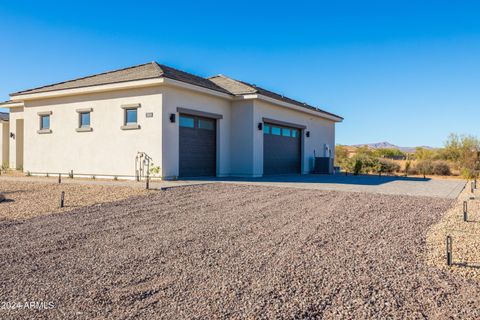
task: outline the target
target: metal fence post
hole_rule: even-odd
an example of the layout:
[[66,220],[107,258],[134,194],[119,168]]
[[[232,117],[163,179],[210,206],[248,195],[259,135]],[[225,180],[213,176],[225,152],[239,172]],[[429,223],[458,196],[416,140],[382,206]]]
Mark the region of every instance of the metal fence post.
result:
[[452,265],[452,239],[450,235],[448,235],[446,239],[446,243],[447,259],[447,265],[450,266]]
[[467,201],[464,201],[463,204],[463,218],[466,223],[468,220],[468,205]]
[[58,183],[60,184],[62,182],[61,179],[61,173],[59,173],[58,178]]
[[146,188],[148,191],[149,187],[149,181],[150,179],[148,175],[147,174],[146,181]]
[[60,208],[63,208],[64,207],[65,193],[64,191],[61,192],[60,203]]

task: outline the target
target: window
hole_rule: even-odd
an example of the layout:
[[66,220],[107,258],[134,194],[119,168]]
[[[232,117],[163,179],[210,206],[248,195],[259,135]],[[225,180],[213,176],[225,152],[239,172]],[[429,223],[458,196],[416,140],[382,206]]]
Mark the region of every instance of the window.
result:
[[137,108],[129,108],[125,109],[125,125],[136,125],[137,123]]
[[291,129],[286,128],[282,128],[282,136],[290,137],[291,135]]
[[40,115],[40,130],[49,130],[50,128],[50,115]]
[[179,123],[180,127],[194,128],[194,119],[192,118],[181,115]]
[[79,127],[82,128],[89,128],[90,126],[90,112],[80,112],[79,115]]
[[298,130],[294,129],[292,129],[291,132],[291,136],[294,138],[298,137]]
[[270,134],[270,125],[266,124],[264,124],[264,134]]
[[281,128],[279,127],[272,126],[271,129],[271,133],[274,135],[281,135]]
[[198,119],[198,127],[199,129],[214,130],[215,128],[215,123],[213,120],[203,119]]

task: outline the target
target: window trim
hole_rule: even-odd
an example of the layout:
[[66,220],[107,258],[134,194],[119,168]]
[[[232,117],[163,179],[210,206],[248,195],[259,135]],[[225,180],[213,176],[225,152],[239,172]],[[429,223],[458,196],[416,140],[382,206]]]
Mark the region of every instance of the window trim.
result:
[[[138,109],[142,107],[140,103],[137,103],[133,104],[125,104],[120,106],[123,110],[123,125],[119,128],[122,130],[134,130],[139,129],[142,127],[138,124],[138,116],[139,114]],[[136,110],[137,116],[137,122],[133,123],[127,124],[127,111],[130,110]]]
[[[39,128],[37,131],[38,134],[47,134],[52,133],[52,130],[50,129],[51,125],[51,119],[52,111],[41,111],[43,112],[38,112],[37,114],[39,117]],[[43,117],[47,117],[48,115],[49,119],[49,127],[47,128],[43,128],[42,125],[42,121]]]
[[[76,109],[76,111],[78,114],[78,124],[76,130],[76,132],[89,132],[93,131],[93,128],[91,126],[91,121],[90,124],[88,127],[82,127],[81,124],[81,118],[82,114],[87,113],[91,114],[90,113],[93,112],[93,108],[84,108],[80,109]],[[91,119],[91,115],[90,114],[90,117]]]

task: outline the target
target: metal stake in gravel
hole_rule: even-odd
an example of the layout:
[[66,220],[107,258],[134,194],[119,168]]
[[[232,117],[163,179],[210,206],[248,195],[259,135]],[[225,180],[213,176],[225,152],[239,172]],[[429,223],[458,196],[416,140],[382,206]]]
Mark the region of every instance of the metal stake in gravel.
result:
[[149,180],[150,180],[148,175],[147,174],[146,181],[146,187],[147,191],[149,188]]
[[64,191],[61,192],[60,203],[60,208],[63,208],[64,207],[65,193]]
[[58,178],[58,182],[60,185],[61,181],[61,175],[59,172]]
[[452,239],[450,235],[448,235],[446,239],[446,243],[447,259],[447,265],[450,266],[452,265]]
[[471,192],[473,195],[474,191],[474,183],[472,180],[471,185]]
[[463,218],[464,222],[467,222],[468,220],[468,206],[467,208],[468,204],[467,201],[464,201],[463,204]]

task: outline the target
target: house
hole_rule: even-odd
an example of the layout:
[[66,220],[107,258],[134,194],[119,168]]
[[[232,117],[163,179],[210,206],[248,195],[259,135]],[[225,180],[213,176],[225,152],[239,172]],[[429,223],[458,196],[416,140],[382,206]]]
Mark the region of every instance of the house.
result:
[[133,178],[146,170],[142,166],[148,158],[150,167],[156,168],[162,178],[205,176],[230,176],[257,177],[274,174],[309,173],[313,170],[315,156],[334,158],[335,124],[342,121],[342,117],[251,84],[221,75],[205,78],[152,62],[123,69],[103,73],[10,94],[10,100],[0,105],[9,109],[9,152],[1,151],[9,160],[9,166],[32,174],[67,173],[73,171],[74,175],[88,175]]

